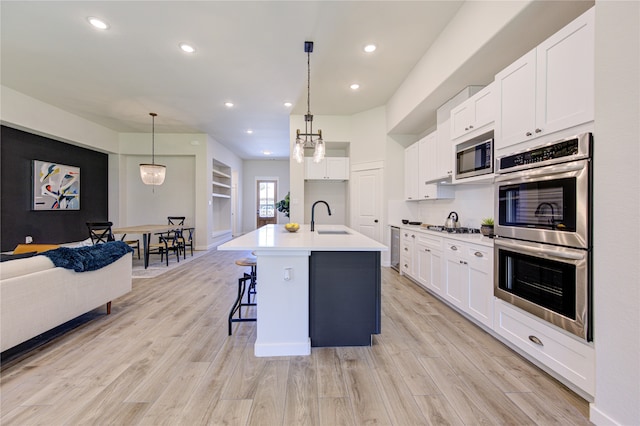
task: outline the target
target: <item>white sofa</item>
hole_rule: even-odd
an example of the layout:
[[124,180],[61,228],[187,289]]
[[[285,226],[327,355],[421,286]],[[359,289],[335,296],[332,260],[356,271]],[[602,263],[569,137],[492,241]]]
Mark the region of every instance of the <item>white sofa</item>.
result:
[[28,258],[12,260],[0,263],[0,351],[4,351],[98,307],[107,304],[107,313],[110,313],[111,301],[131,291],[132,285],[132,254],[128,253],[116,261],[98,270],[85,272],[79,272],[55,266],[48,257],[40,255]]

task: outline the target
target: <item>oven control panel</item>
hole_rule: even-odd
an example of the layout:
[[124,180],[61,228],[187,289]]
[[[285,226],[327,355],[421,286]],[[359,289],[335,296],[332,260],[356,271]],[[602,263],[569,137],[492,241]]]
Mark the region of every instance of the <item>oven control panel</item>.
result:
[[502,157],[498,161],[498,168],[499,172],[507,172],[527,168],[536,167],[548,164],[556,163],[588,157],[591,134],[587,133],[550,144],[531,149],[526,151]]

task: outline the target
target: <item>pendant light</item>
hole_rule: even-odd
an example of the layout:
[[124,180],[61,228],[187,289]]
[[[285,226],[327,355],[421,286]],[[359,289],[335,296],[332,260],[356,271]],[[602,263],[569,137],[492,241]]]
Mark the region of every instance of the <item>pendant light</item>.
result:
[[166,166],[157,164],[155,164],[155,121],[156,113],[152,112],[148,114],[152,117],[152,164],[140,164],[140,175],[144,184],[149,185],[162,185],[165,179],[166,171]]
[[322,132],[319,128],[317,133],[313,133],[313,116],[310,111],[310,53],[313,52],[313,42],[305,41],[304,45],[304,49],[307,54],[308,81],[307,88],[307,114],[305,114],[305,131],[303,134],[298,128],[296,132],[296,140],[292,155],[296,162],[302,163],[304,159],[304,148],[314,148],[313,162],[320,163],[324,159],[325,153],[325,145],[322,136]]

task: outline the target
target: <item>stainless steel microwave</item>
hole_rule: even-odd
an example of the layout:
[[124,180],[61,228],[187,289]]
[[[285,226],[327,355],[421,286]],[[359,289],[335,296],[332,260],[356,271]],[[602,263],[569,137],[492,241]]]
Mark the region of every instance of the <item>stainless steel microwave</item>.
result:
[[481,141],[475,141],[470,144],[462,144],[457,147],[456,152],[456,170],[455,175],[456,179],[467,178],[486,174],[490,174],[494,172],[493,152],[493,138]]

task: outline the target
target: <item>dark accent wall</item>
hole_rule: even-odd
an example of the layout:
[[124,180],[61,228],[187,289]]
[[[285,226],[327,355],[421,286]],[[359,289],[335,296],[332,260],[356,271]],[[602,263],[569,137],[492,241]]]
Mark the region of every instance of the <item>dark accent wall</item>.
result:
[[[34,243],[60,243],[84,240],[89,237],[86,225],[87,221],[108,220],[108,155],[8,127],[2,125],[0,144],[0,243],[2,251],[11,251],[18,243],[25,243],[25,236],[32,236]],[[33,159],[80,167],[80,210],[32,211],[32,163]]]

